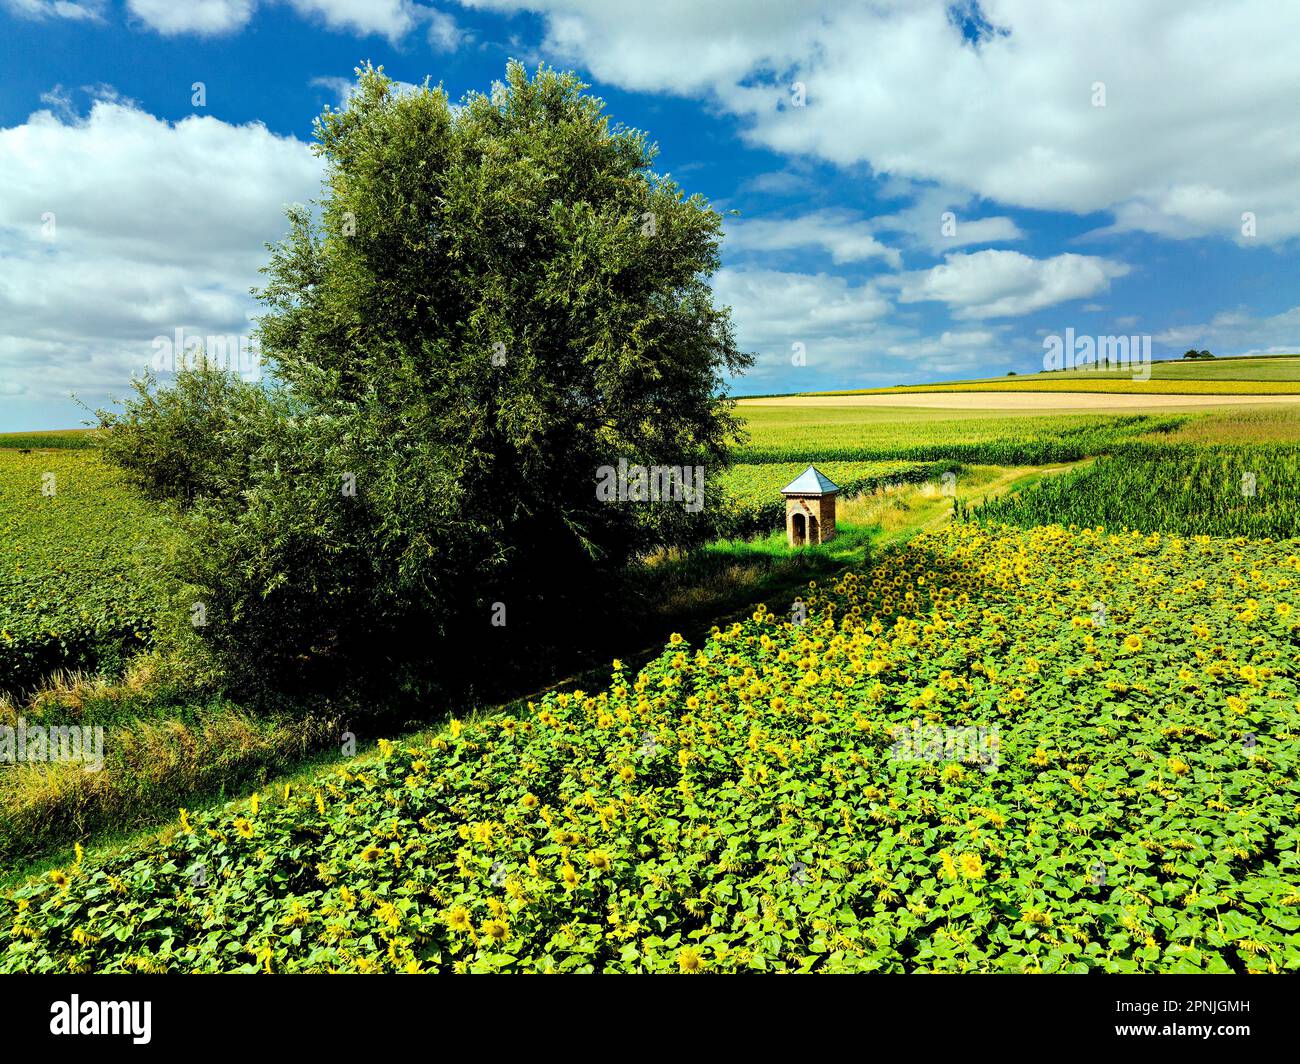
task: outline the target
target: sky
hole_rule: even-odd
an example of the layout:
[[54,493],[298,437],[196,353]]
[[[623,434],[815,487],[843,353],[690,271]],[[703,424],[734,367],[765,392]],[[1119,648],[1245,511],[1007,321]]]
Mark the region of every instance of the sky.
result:
[[734,395],[871,387],[1039,371],[1048,336],[1148,335],[1157,359],[1204,347],[1221,355],[1300,350],[1300,7],[1271,0],[980,0],[437,0],[0,0],[0,431],[77,427],[155,361],[161,338],[251,335],[264,245],[284,235],[284,206],[319,196],[321,167],[310,151],[311,121],[326,105],[343,106],[357,65],[370,60],[399,81],[442,83],[452,98],[490,89],[510,58],[579,71],[618,122],[648,131],[661,150],[655,167],[727,213],[722,267],[712,283],[756,365],[728,385]]

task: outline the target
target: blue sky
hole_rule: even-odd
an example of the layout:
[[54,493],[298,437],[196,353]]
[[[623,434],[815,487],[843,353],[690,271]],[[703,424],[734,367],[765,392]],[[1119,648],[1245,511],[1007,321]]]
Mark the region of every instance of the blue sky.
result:
[[404,0],[0,0],[0,430],[76,426],[85,416],[69,394],[98,407],[152,362],[157,336],[247,334],[263,243],[281,235],[284,205],[316,194],[319,167],[307,149],[313,115],[341,99],[356,64],[371,59],[401,81],[441,81],[452,96],[489,87],[511,57],[578,70],[621,122],[648,130],[662,148],[658,168],[738,217],[729,221],[717,297],[733,307],[741,344],[759,354],[756,367],[731,387],[738,394],[883,385],[1037,371],[1046,334],[1151,335],[1156,358],[1206,346],[1220,354],[1300,349],[1300,299],[1295,295],[1300,206],[1300,9],[1246,0],[1230,8],[1201,0],[1071,3],[1036,0],[831,2],[827,0],[473,0],[426,3]]

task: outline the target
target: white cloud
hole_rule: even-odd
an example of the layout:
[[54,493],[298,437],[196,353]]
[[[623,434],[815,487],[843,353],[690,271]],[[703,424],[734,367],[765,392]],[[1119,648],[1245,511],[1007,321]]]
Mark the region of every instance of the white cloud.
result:
[[[951,330],[930,337],[915,327],[890,320],[891,303],[872,283],[854,284],[839,276],[724,267],[715,275],[713,285],[717,303],[732,307],[739,346],[758,355],[754,365],[736,391],[754,393],[772,387],[782,390],[896,383],[919,376],[928,379],[954,373],[970,375],[979,370],[1008,364],[998,335],[1006,326]],[[802,365],[795,363],[796,353],[804,360]]]
[[1065,254],[1046,259],[1035,259],[1015,251],[985,250],[972,253],[950,253],[943,263],[926,270],[914,271],[879,281],[899,288],[899,302],[939,301],[947,304],[956,319],[976,319],[1022,315],[1069,300],[1086,297],[1108,289],[1110,280],[1129,273],[1128,265],[1100,257]]
[[[1080,213],[1111,211],[1115,227],[1179,236],[1218,234],[1243,241],[1241,213],[1255,213],[1259,243],[1273,243],[1300,235],[1300,198],[1293,193],[1300,156],[1300,70],[1293,43],[1300,35],[1300,5],[1264,0],[1160,0],[1046,4],[1039,0],[986,0],[982,7],[990,23],[1010,31],[973,46],[949,21],[947,0],[885,0],[854,5],[833,0],[659,0],[464,0],[468,6],[544,14],[548,53],[585,66],[600,80],[631,89],[705,95],[742,120],[754,143],[785,154],[812,156],[846,166],[868,162],[876,173],[950,186],[1010,206]],[[791,106],[790,84],[806,85],[807,107]],[[1105,107],[1092,106],[1097,82],[1105,83]]]
[[171,36],[183,34],[218,35],[232,32],[241,28],[249,21],[253,12],[254,0],[189,0],[185,3],[179,3],[174,0],[128,0],[127,9],[134,16],[162,35]]
[[859,263],[876,258],[883,259],[895,268],[901,267],[901,257],[898,251],[883,244],[872,234],[873,223],[845,210],[829,209],[789,219],[760,219],[734,222],[727,227],[726,246],[728,250],[763,252],[817,249],[827,251],[835,264]]
[[284,234],[283,206],[312,198],[319,191],[320,165],[304,142],[272,134],[261,124],[231,125],[203,115],[169,124],[127,103],[99,100],[84,119],[67,119],[49,111],[37,112],[21,125],[0,129],[0,227],[0,372],[9,393],[27,401],[59,399],[74,390],[93,401],[124,390],[127,380],[150,364],[153,338],[182,328],[201,334],[247,334],[254,305],[248,290],[261,282],[257,270],[265,258],[263,244]]
[[1209,349],[1217,354],[1300,353],[1300,305],[1275,315],[1256,318],[1243,309],[1219,312],[1207,322],[1174,326],[1155,335],[1154,342],[1180,349],[1191,347]]
[[0,6],[18,16],[31,19],[60,18],[72,21],[101,21],[104,7],[104,0],[81,0],[77,3],[72,0],[0,0]]
[[844,278],[832,275],[793,273],[768,270],[723,268],[714,276],[713,287],[718,303],[733,307],[740,344],[781,345],[789,352],[792,343],[839,335],[883,318],[890,310],[890,302],[869,284],[854,285]]
[[[382,35],[392,41],[400,40],[422,21],[430,22],[430,42],[441,50],[453,49],[461,39],[455,20],[444,12],[407,0],[263,0],[263,3],[283,2],[305,18],[316,20],[335,31]],[[128,0],[128,10],[141,21],[164,36],[187,34],[207,36],[230,33],[241,29],[251,20],[258,0]],[[36,0],[7,0],[7,2],[32,3]]]
[[378,34],[397,41],[413,28],[419,16],[416,6],[408,0],[287,0],[301,15],[319,17],[330,29],[351,31],[366,34]]
[[911,201],[909,206],[892,214],[878,216],[872,220],[877,231],[904,233],[911,245],[936,253],[977,244],[1000,243],[1023,239],[1024,234],[1010,217],[1002,216],[973,216],[973,195],[958,189],[920,185],[911,181],[891,180],[885,182],[882,192],[888,198],[905,198]]
[[428,41],[435,51],[444,52],[454,51],[467,37],[452,16],[442,11],[430,10],[427,15],[429,24]]

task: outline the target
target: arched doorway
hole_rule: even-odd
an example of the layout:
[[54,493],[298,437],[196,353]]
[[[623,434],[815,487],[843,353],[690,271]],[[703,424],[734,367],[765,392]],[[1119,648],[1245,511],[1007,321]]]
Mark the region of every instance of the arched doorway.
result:
[[793,545],[797,546],[802,546],[806,541],[806,528],[804,514],[795,512],[792,516]]
[[810,544],[816,544],[820,543],[819,526],[816,516],[810,515],[808,519],[808,540]]

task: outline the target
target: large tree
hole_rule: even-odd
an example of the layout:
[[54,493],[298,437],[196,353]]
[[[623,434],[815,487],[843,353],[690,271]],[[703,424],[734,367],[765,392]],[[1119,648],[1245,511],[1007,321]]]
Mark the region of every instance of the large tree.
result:
[[[724,376],[750,363],[734,344],[728,309],[714,306],[708,279],[719,264],[721,218],[704,202],[651,170],[656,150],[643,133],[615,126],[575,76],[511,63],[504,82],[453,105],[440,87],[402,88],[368,65],[343,110],[327,110],[315,123],[316,150],[326,167],[319,209],[293,208],[286,241],[271,250],[258,333],[272,380],[268,404],[233,404],[223,443],[243,451],[210,492],[173,473],[193,499],[194,538],[182,565],[208,620],[204,637],[235,670],[308,684],[423,666],[451,645],[489,655],[564,603],[564,609],[639,550],[704,534],[709,518],[679,504],[615,504],[596,498],[597,470],[621,459],[633,464],[720,467],[739,425],[722,395]],[[505,632],[489,627],[504,611]],[[232,488],[231,468],[245,479]]]

